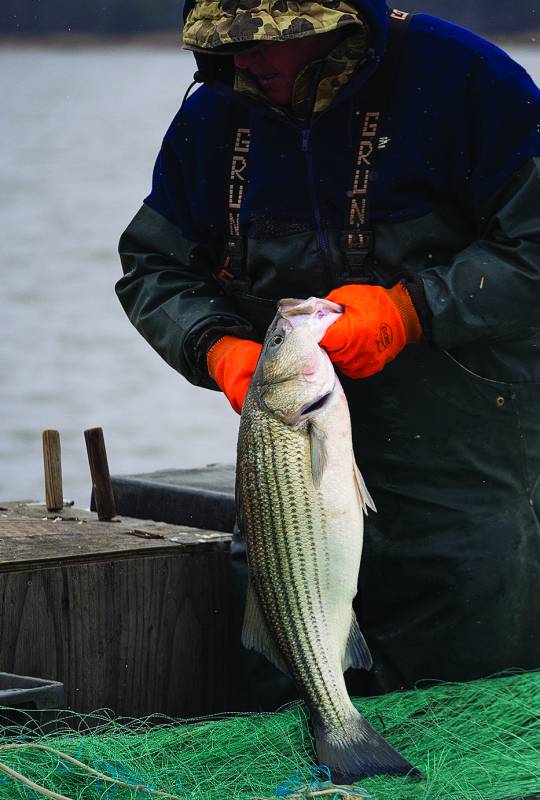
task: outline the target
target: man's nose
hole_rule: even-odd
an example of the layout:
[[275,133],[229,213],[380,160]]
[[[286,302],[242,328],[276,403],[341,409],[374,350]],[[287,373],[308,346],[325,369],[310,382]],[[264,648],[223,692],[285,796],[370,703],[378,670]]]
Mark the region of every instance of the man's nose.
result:
[[259,57],[259,48],[256,44],[255,46],[237,53],[234,56],[234,64],[239,69],[248,69],[256,62]]

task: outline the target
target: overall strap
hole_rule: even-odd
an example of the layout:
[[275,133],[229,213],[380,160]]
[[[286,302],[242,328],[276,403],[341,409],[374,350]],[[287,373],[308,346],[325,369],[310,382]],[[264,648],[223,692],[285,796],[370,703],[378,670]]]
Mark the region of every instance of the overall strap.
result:
[[232,157],[229,175],[226,208],[226,222],[227,234],[224,240],[223,262],[221,268],[217,271],[217,276],[223,288],[228,291],[238,291],[247,290],[248,284],[248,277],[246,273],[244,247],[244,241],[240,233],[240,211],[247,187],[248,163],[248,157],[250,145],[250,129],[246,118],[238,125],[234,137]]
[[393,90],[411,16],[408,12],[388,9],[388,38],[387,47],[381,63],[370,83],[370,94],[373,104],[373,110],[368,110],[361,121],[360,140],[356,157],[352,189],[348,194],[351,198],[348,206],[344,229],[341,236],[341,245],[345,263],[345,270],[334,276],[338,286],[347,283],[380,283],[373,267],[374,236],[370,219],[370,207],[372,184],[372,176],[379,151],[384,150],[389,142],[388,137],[381,137],[381,123]]

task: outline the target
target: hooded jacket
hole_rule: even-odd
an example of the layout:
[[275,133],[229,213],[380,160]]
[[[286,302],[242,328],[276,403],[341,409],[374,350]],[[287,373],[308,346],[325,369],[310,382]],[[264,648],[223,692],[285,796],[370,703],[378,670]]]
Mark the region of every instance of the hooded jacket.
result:
[[[357,458],[379,511],[367,524],[358,609],[376,664],[371,691],[410,685],[423,676],[449,680],[475,677],[510,667],[540,668],[540,592],[540,215],[540,93],[527,73],[500,49],[463,29],[423,13],[412,17],[398,56],[388,57],[388,10],[383,0],[349,0],[368,23],[372,37],[365,58],[322,111],[301,119],[274,109],[253,94],[235,91],[232,56],[197,52],[202,87],[189,97],[167,131],[155,168],[152,191],[121,239],[120,249],[125,275],[117,284],[117,294],[134,325],[167,362],[193,383],[215,388],[205,369],[206,348],[224,330],[261,341],[280,297],[324,296],[332,287],[349,281],[391,284],[406,271],[426,333],[422,345],[408,347],[383,373],[363,381],[344,381],[350,405]],[[362,248],[347,249],[356,200],[368,196],[368,211],[361,227]],[[369,169],[362,157],[362,142],[371,141]]]
[[[261,337],[277,298],[307,294],[323,294],[337,284],[344,269],[340,237],[348,211],[347,194],[353,188],[359,121],[366,110],[379,108],[379,98],[370,97],[370,89],[387,41],[387,9],[381,0],[356,0],[374,32],[369,61],[359,69],[325,112],[304,123],[287,120],[259,100],[234,92],[232,57],[195,54],[199,64],[212,77],[187,102],[168,130],[156,164],[152,192],[120,243],[125,276],[118,284],[118,295],[133,323],[167,361],[193,382],[210,386],[203,359],[196,360],[192,345],[198,333],[211,325],[239,325]],[[499,49],[464,30],[423,14],[412,19],[394,80],[392,98],[382,124],[376,170],[371,176],[371,214],[380,282],[404,270],[420,273],[432,319],[432,339],[436,347],[451,349],[469,345],[479,353],[480,371],[490,362],[489,377],[508,377],[508,355],[494,343],[531,337],[538,328],[539,244],[538,160],[540,153],[540,94],[525,71]],[[239,127],[249,129],[248,179],[239,218],[245,268],[250,277],[249,294],[268,310],[260,327],[260,309],[252,315],[253,305],[225,295],[215,277],[223,264],[224,240],[228,237],[230,174]],[[536,363],[529,375],[538,379],[540,365]]]

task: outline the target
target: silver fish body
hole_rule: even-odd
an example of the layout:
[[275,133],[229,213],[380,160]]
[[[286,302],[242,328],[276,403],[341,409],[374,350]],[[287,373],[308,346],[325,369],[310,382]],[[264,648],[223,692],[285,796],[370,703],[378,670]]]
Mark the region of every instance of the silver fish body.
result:
[[350,781],[380,773],[415,774],[413,767],[387,743],[355,709],[350,700],[342,673],[350,666],[370,669],[372,660],[353,611],[362,549],[363,514],[367,506],[374,507],[354,460],[348,407],[345,395],[327,354],[317,345],[325,329],[339,311],[333,304],[312,298],[308,301],[284,301],[267,335],[261,357],[242,411],[238,444],[237,489],[240,518],[246,544],[250,578],[243,634],[244,644],[265,654],[274,664],[292,677],[311,711],[319,760],[331,767],[335,781]]

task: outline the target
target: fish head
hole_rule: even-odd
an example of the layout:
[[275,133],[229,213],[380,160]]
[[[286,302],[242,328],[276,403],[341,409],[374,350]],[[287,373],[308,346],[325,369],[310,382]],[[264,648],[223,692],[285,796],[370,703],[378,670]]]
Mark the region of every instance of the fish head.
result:
[[331,397],[336,381],[335,370],[326,352],[318,345],[328,326],[334,322],[342,309],[335,304],[314,298],[305,301],[287,300],[282,302],[266,336],[253,382],[259,407],[275,416],[290,427],[297,428],[305,424],[323,409]]

